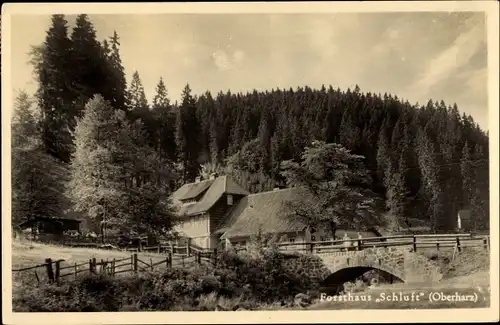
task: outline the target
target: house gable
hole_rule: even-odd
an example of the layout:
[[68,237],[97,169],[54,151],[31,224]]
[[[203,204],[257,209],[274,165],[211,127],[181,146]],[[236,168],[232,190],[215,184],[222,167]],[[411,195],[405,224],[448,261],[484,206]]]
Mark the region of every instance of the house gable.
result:
[[176,191],[172,196],[173,202],[178,208],[178,217],[191,216],[207,212],[225,195],[242,196],[250,194],[235,182],[228,176],[221,176],[212,180],[202,181],[198,183],[194,183],[186,184]]

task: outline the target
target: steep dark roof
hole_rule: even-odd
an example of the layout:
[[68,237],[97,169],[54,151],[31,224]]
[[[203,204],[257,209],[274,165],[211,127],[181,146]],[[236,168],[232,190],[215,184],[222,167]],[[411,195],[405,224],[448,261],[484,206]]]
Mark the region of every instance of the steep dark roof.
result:
[[239,202],[231,212],[225,223],[219,232],[223,232],[222,238],[229,238],[250,236],[256,234],[260,231],[265,232],[278,233],[298,231],[304,229],[305,225],[297,221],[292,221],[284,215],[284,207],[287,201],[297,199],[302,196],[302,190],[297,188],[291,188],[248,195],[240,200]]
[[195,198],[209,188],[214,182],[214,180],[207,180],[196,183],[194,183],[186,184],[180,188],[187,192],[181,196],[183,197],[179,198],[179,200],[186,200]]
[[26,220],[18,225],[20,228],[29,227],[38,222],[42,221],[54,223],[61,223],[61,224],[70,222],[71,223],[81,223],[81,221],[76,219],[70,218],[49,217],[47,217],[37,216],[32,219]]
[[[289,200],[301,200],[308,195],[306,190],[299,188],[284,189],[254,194],[249,195],[241,199],[239,203],[230,212],[225,224],[216,231],[216,233],[222,234],[221,238],[226,238],[245,237],[254,235],[259,232],[278,233],[294,232],[303,230],[307,225],[298,220],[294,220],[286,216],[285,206]],[[377,236],[382,236],[382,231],[381,227],[367,227],[366,231],[371,231]]]
[[[173,202],[178,208],[178,216],[187,216],[199,214],[208,211],[224,194],[241,195],[247,195],[250,193],[234,182],[234,181],[230,176],[220,176],[213,180],[204,181],[197,183],[193,183],[185,184],[175,192],[172,195]],[[182,201],[190,198],[198,197],[196,196],[202,195],[201,199],[196,202],[184,204]]]

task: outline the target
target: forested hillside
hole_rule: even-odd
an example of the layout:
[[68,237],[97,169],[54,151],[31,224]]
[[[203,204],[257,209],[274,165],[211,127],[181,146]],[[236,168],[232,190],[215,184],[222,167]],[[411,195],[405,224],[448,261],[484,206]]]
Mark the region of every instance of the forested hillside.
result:
[[[74,164],[75,146],[83,132],[73,132],[86,111],[100,112],[96,105],[106,106],[97,100],[90,109],[87,103],[99,93],[114,110],[124,111],[130,125],[141,125],[142,131],[132,128],[124,128],[140,135],[144,141],[127,142],[132,146],[148,146],[148,150],[139,150],[129,168],[133,185],[140,189],[147,182],[162,183],[155,178],[158,174],[158,165],[168,166],[178,178],[168,178],[161,193],[165,195],[181,183],[193,181],[196,176],[214,171],[231,174],[244,186],[253,192],[270,190],[277,186],[284,186],[284,180],[280,172],[281,161],[300,158],[305,148],[315,140],[341,144],[353,153],[362,155],[374,181],[373,190],[385,199],[387,211],[402,221],[412,218],[432,221],[433,230],[452,230],[459,209],[471,208],[476,230],[487,228],[489,221],[488,135],[475,123],[472,117],[461,113],[456,105],[433,99],[423,105],[406,102],[395,95],[364,93],[359,87],[341,90],[327,85],[318,90],[307,87],[238,93],[225,92],[196,94],[186,84],[180,103],[172,103],[163,80],[159,79],[152,103],[148,103],[139,72],[135,72],[128,86],[120,57],[118,33],[100,42],[87,15],[79,15],[71,31],[63,15],[54,15],[44,43],[34,46],[32,54],[34,70],[39,87],[35,97],[40,117],[37,122],[41,149],[66,164]],[[157,161],[146,163],[141,157],[151,150],[158,156]]]

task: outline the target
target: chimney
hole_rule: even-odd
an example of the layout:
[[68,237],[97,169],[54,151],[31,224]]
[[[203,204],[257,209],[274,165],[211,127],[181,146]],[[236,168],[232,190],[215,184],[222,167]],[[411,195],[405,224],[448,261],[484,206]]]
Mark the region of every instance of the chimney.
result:
[[201,181],[201,177],[199,176],[198,175],[195,179],[195,183],[199,183]]
[[212,173],[211,175],[210,173],[209,179],[212,180],[213,180],[218,176],[217,173]]

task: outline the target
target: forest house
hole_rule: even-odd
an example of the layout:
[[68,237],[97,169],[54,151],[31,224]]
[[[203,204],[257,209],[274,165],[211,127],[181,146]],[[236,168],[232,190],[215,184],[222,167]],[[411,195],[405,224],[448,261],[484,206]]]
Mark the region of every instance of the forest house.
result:
[[[252,237],[260,233],[274,234],[282,241],[299,243],[310,241],[332,240],[327,229],[316,229],[311,232],[307,226],[297,221],[293,221],[284,214],[284,208],[287,201],[301,198],[299,188],[277,189],[271,191],[252,194],[236,183],[232,177],[212,175],[208,180],[197,179],[194,183],[186,184],[173,193],[173,202],[177,205],[179,222],[176,226],[176,230],[193,245],[203,248],[209,248],[226,247],[230,245],[243,246],[247,244]],[[346,232],[350,238],[358,238],[358,232],[354,229],[345,230],[339,229],[336,233],[336,238],[342,238]],[[373,230],[360,232],[363,237],[371,237],[380,236],[377,230]]]

